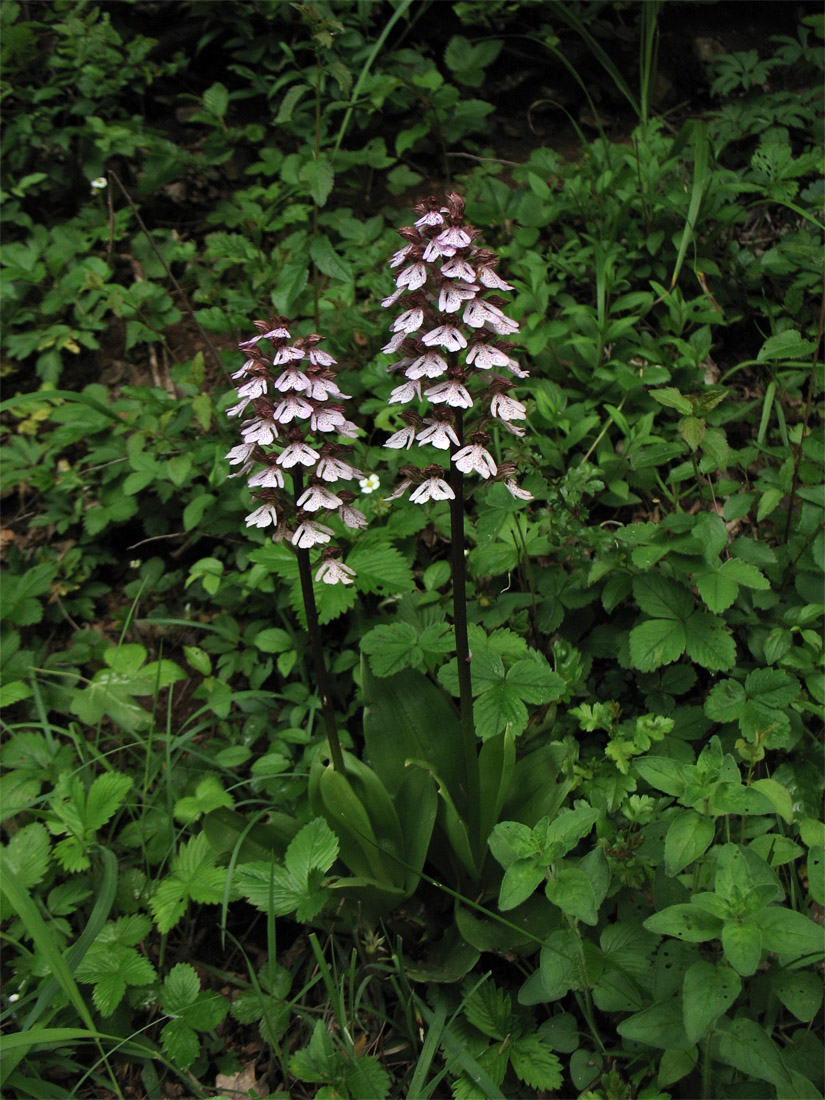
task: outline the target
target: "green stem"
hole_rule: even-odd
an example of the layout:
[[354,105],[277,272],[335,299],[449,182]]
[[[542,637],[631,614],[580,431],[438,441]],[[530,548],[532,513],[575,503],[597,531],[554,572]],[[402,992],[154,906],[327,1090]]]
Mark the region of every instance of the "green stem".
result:
[[[333,766],[336,771],[346,772],[336,722],[317,612],[308,549],[295,549],[299,568],[299,574],[316,679],[321,699],[321,704]],[[303,480],[300,472],[295,472],[292,477],[296,502],[303,490]]]
[[[480,780],[474,723],[469,645],[467,627],[465,547],[464,532],[464,490],[462,473],[451,461],[449,473],[449,482],[455,498],[450,502],[454,629],[459,689],[460,712],[466,772],[467,826],[475,859],[479,860],[482,840],[479,836],[480,822]],[[459,441],[452,454],[463,445],[463,417],[460,409],[456,415],[455,430]]]

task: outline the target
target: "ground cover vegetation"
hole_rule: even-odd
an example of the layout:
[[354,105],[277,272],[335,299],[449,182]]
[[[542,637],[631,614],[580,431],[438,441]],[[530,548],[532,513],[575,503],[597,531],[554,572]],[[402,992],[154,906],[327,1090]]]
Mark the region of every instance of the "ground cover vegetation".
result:
[[708,3],[333,2],[6,3],[2,7],[2,611],[2,1096],[13,1097],[699,1097],[822,1097],[823,812],[823,330],[822,17],[817,5]]

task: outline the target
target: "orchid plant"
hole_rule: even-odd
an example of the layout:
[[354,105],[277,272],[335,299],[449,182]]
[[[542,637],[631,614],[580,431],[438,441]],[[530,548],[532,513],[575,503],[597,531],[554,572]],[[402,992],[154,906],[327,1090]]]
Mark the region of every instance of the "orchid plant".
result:
[[[401,468],[403,479],[389,499],[396,499],[411,489],[412,503],[445,500],[450,502],[454,625],[462,732],[467,784],[466,801],[469,832],[479,849],[485,838],[480,835],[480,780],[473,712],[466,602],[464,517],[465,475],[476,475],[485,482],[501,481],[514,497],[530,501],[532,494],[517,484],[515,463],[496,461],[491,452],[491,430],[496,424],[518,437],[524,435],[525,405],[510,395],[516,380],[529,377],[512,356],[513,345],[508,338],[518,333],[519,325],[501,309],[506,300],[500,295],[514,289],[497,272],[498,257],[479,242],[479,231],[464,221],[464,200],[455,192],[442,201],[432,196],[414,206],[415,223],[398,231],[406,243],[391,257],[390,268],[397,269],[396,290],[382,301],[382,307],[402,310],[391,325],[392,337],[381,351],[400,356],[388,369],[404,377],[390,394],[390,403],[407,406],[400,416],[404,423],[384,444],[390,449],[432,448],[449,454],[449,469],[434,461],[422,468],[408,464]],[[423,419],[418,410],[423,403],[427,407]]]

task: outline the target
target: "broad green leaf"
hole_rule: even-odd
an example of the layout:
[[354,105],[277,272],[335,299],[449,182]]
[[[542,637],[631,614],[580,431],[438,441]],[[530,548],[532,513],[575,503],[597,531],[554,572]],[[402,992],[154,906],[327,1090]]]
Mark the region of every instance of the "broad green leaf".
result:
[[616,1029],[623,1038],[660,1049],[689,1051],[694,1047],[685,1031],[683,1021],[682,1005],[679,998],[673,998],[653,1005],[619,1022]]
[[299,883],[306,885],[311,871],[318,870],[325,872],[330,868],[337,857],[339,845],[335,835],[324,819],[316,818],[303,827],[288,847],[285,858],[286,868]]
[[511,1031],[514,1023],[510,995],[495,986],[492,981],[487,981],[466,996],[464,1003],[464,1012],[470,1023],[488,1037],[501,1042]]
[[196,1032],[189,1027],[183,1019],[177,1017],[164,1026],[161,1035],[161,1042],[164,1050],[168,1055],[173,1065],[185,1072],[196,1060],[200,1051],[200,1045]]
[[551,670],[545,661],[521,660],[512,665],[507,674],[507,685],[515,689],[524,701],[533,704],[542,704],[558,700],[565,690],[565,681],[561,676]]
[[713,1044],[717,1058],[738,1070],[746,1076],[769,1082],[776,1087],[780,1096],[793,1086],[789,1072],[783,1062],[781,1055],[770,1034],[755,1021],[746,1017],[738,1017],[724,1030],[718,1030]]
[[514,908],[530,897],[544,880],[546,875],[545,868],[539,865],[534,856],[523,859],[519,859],[507,867],[501,885],[499,899],[499,907],[503,912]]
[[737,720],[746,701],[745,689],[739,681],[731,679],[727,679],[716,684],[709,693],[704,705],[705,714],[712,720],[720,722],[729,722]]
[[777,812],[787,824],[791,824],[793,820],[793,814],[792,799],[789,791],[775,780],[770,778],[762,778],[752,782],[751,787],[759,792],[769,800]]
[[38,884],[45,876],[49,861],[50,845],[48,834],[44,825],[38,821],[23,826],[10,837],[8,844],[3,847],[3,854],[5,863],[17,877],[20,886],[27,889]]
[[672,408],[676,410],[684,416],[692,414],[693,409],[693,405],[689,398],[682,395],[679,390],[673,387],[664,387],[657,389],[653,389],[649,391],[650,395],[660,404],[666,407]]
[[665,839],[665,864],[668,875],[675,876],[705,852],[713,841],[715,830],[713,820],[689,809],[679,814],[670,824]]
[[391,676],[408,666],[421,668],[423,664],[421,653],[417,646],[417,636],[414,627],[405,621],[376,626],[365,634],[361,642],[361,649],[369,655],[371,671],[378,677],[386,677]]
[[200,981],[194,968],[189,963],[178,963],[170,971],[164,983],[160,998],[160,1002],[164,1012],[171,1016],[182,1016],[186,1008],[195,1001],[200,991]]
[[324,233],[312,240],[310,247],[310,256],[321,272],[338,282],[347,283],[353,281],[353,274],[351,264],[343,259],[335,250],[328,237]]
[[346,1081],[349,1094],[355,1098],[374,1098],[374,1100],[385,1100],[390,1094],[391,1080],[389,1074],[377,1058],[371,1055],[361,1055],[350,1062],[346,1070]]
[[203,94],[203,100],[204,106],[209,113],[220,119],[224,117],[228,108],[229,100],[229,94],[227,89],[221,82],[216,82],[209,87]]
[[283,628],[272,627],[261,630],[256,634],[252,644],[262,652],[272,654],[281,653],[290,649],[295,644],[288,633]]
[[807,867],[809,882],[809,889],[811,897],[820,905],[825,905],[825,850],[822,845],[812,845],[808,851]]
[[573,848],[577,842],[590,833],[599,815],[599,810],[589,806],[579,806],[574,809],[564,809],[550,824],[547,833],[547,841],[552,853],[552,858],[557,859],[564,855]]
[[591,1049],[580,1048],[573,1053],[570,1060],[569,1071],[571,1079],[576,1090],[585,1090],[590,1084],[594,1082],[601,1072],[603,1067],[603,1058],[601,1054]]
[[819,1010],[823,1000],[823,987],[820,977],[809,970],[779,970],[771,974],[771,988],[778,998],[799,1021],[806,1023],[810,1022]]
[[562,867],[546,884],[545,891],[549,900],[570,915],[590,925],[597,924],[597,907],[594,891],[588,876],[576,868]]
[[738,558],[731,557],[723,562],[720,569],[721,575],[746,587],[757,590],[770,590],[770,583],[764,575],[756,566]]
[[675,1050],[665,1050],[660,1060],[657,1078],[657,1084],[660,1089],[665,1089],[682,1079],[694,1070],[698,1062],[698,1050],[694,1047],[690,1050],[683,1051]]
[[812,963],[822,959],[825,947],[822,928],[805,915],[781,906],[770,906],[754,916],[754,920],[760,927],[764,949],[777,953],[783,965],[794,961],[803,959]]
[[755,973],[760,961],[762,952],[762,935],[756,923],[747,920],[740,923],[726,920],[721,934],[722,944],[726,958],[737,972],[745,976],[750,976]]
[[666,757],[647,756],[633,761],[633,768],[650,786],[674,797],[680,798],[684,794],[687,782],[685,766],[677,761]]
[[683,1019],[686,1033],[691,1042],[698,1042],[707,1032],[720,1015],[726,1012],[741,991],[741,980],[735,972],[723,964],[714,965],[703,960],[692,965],[685,974],[683,989]]
[[735,581],[723,575],[720,569],[715,571],[700,574],[695,577],[696,587],[702,599],[711,612],[723,612],[735,602],[740,587]]
[[722,930],[722,922],[721,918],[704,910],[697,905],[687,904],[677,904],[666,908],[654,914],[643,922],[646,929],[655,933],[671,935],[683,941],[696,943],[719,938]]
[[233,800],[230,794],[225,791],[217,775],[211,774],[204,777],[198,784],[194,796],[186,796],[178,800],[173,810],[175,819],[185,824],[190,824],[201,816],[222,807],[231,808],[233,804]]

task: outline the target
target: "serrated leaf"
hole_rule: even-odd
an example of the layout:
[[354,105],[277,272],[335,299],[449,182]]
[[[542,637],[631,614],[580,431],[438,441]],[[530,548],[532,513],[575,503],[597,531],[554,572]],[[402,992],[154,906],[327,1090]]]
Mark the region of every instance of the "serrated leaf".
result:
[[132,778],[116,772],[107,772],[97,777],[91,785],[87,797],[84,822],[86,830],[93,832],[101,828],[113,816],[124,800],[132,785]]
[[561,1064],[558,1058],[543,1039],[537,1034],[520,1036],[510,1044],[510,1060],[512,1068],[521,1081],[529,1087],[538,1090],[551,1091],[558,1090],[561,1086],[563,1077]]
[[218,1026],[225,1017],[229,1008],[228,1001],[220,994],[211,990],[207,990],[200,993],[192,1004],[186,1007],[184,1011],[184,1018],[187,1024],[194,1029],[200,1031],[211,1030]]
[[200,980],[194,968],[190,964],[181,962],[175,965],[170,971],[165,980],[160,996],[160,1002],[164,1012],[173,1017],[180,1017],[190,1005],[194,1003],[200,991]]
[[718,1032],[718,1058],[743,1073],[747,1077],[770,1082],[778,1089],[778,1096],[788,1092],[792,1086],[790,1075],[782,1060],[780,1053],[769,1033],[755,1021],[745,1017],[738,1017],[726,1030]]
[[597,907],[593,887],[587,875],[577,868],[561,867],[554,877],[550,878],[545,887],[545,892],[549,900],[571,916],[590,925],[597,924]]
[[[303,164],[299,173],[300,180],[307,184],[310,194],[319,207],[324,207],[333,187],[335,175],[332,165],[326,155],[322,153],[315,159],[308,160]],[[314,238],[313,243],[322,239],[326,241],[326,247],[334,256],[334,251],[327,237],[323,236]],[[313,259],[317,260],[313,254]]]
[[668,619],[650,619],[633,628],[629,636],[629,648],[631,664],[639,670],[649,672],[678,660],[686,647],[686,631],[683,623]]
[[500,683],[483,692],[474,702],[473,712],[476,734],[483,741],[488,740],[509,725],[512,734],[518,736],[527,725],[528,715],[526,708],[517,691],[506,683]]
[[501,1041],[512,1031],[514,1023],[510,996],[497,988],[492,981],[487,981],[467,997],[464,1007],[464,1013],[469,1022],[489,1038]]
[[212,85],[204,92],[203,97],[204,106],[208,112],[221,119],[225,116],[229,102],[229,94],[227,89],[221,82],[217,82]]
[[544,867],[538,865],[535,858],[525,858],[517,860],[507,867],[501,883],[499,899],[499,908],[503,911],[513,909],[529,898],[544,880],[546,873]]
[[311,871],[318,870],[325,872],[330,868],[337,857],[339,849],[338,839],[323,818],[316,818],[301,829],[288,847],[285,858],[286,868],[296,881],[303,885],[307,884]]
[[523,701],[533,704],[542,704],[559,700],[565,689],[565,680],[551,669],[546,661],[520,660],[514,663],[507,673],[506,680],[507,685],[515,689]]
[[752,976],[756,971],[762,955],[762,936],[759,927],[752,921],[744,921],[740,923],[733,921],[726,921],[722,929],[721,938],[725,955],[728,961],[742,976]]
[[423,658],[418,648],[416,631],[411,624],[404,622],[397,622],[392,624],[380,625],[367,632],[362,639],[361,648],[370,657],[370,667],[375,676],[388,677],[409,666],[420,668],[423,666]]
[[657,389],[653,389],[649,391],[650,395],[661,405],[675,409],[684,416],[690,415],[693,410],[693,405],[689,399],[681,394],[678,389],[671,387],[665,387]]
[[720,682],[712,688],[704,704],[704,711],[708,718],[720,722],[729,722],[734,721],[738,718],[746,699],[745,690],[742,684],[735,680],[729,679]]
[[13,873],[17,876],[21,886],[27,889],[38,884],[45,876],[49,860],[50,844],[48,834],[44,825],[39,822],[33,822],[20,828],[10,839],[8,844],[3,849],[4,857]]
[[207,775],[198,783],[194,796],[186,796],[178,800],[173,811],[175,819],[185,824],[193,822],[203,815],[221,807],[231,808],[234,804],[232,797],[224,790],[220,780],[216,775]]
[[690,593],[683,585],[657,574],[646,576],[638,576],[633,579],[633,593],[637,603],[642,610],[653,618],[673,620],[685,620],[693,610],[694,602]]
[[357,573],[353,583],[359,591],[384,595],[400,594],[412,590],[415,583],[409,563],[398,549],[376,542],[368,544],[363,543],[354,548],[348,557],[347,562]]
[[375,1056],[368,1055],[357,1058],[349,1064],[345,1076],[348,1089],[351,1095],[358,1100],[386,1100],[390,1093],[391,1078]]
[[694,577],[698,593],[711,612],[720,612],[725,610],[733,604],[739,592],[739,586],[736,581],[723,575],[721,570],[700,574]]
[[189,900],[209,904],[219,904],[223,898],[226,871],[215,867],[215,856],[210,847],[206,835],[201,833],[191,839],[181,848],[172,861],[172,873],[157,886],[149,901],[149,907],[161,933],[167,932],[173,927],[184,913]]
[[197,1058],[200,1050],[200,1044],[196,1033],[187,1025],[183,1019],[174,1019],[163,1027],[161,1035],[162,1046],[172,1062],[179,1070],[187,1071]]
[[310,256],[320,271],[337,282],[351,283],[354,277],[352,265],[337,253],[328,236],[322,234],[312,239],[310,246]]
[[689,618],[685,624],[685,646],[687,654],[694,662],[711,671],[724,671],[734,666],[736,659],[736,646],[730,631],[722,619],[706,612],[696,611]]

